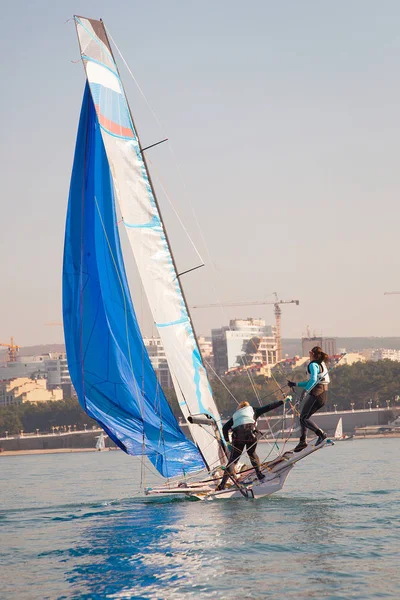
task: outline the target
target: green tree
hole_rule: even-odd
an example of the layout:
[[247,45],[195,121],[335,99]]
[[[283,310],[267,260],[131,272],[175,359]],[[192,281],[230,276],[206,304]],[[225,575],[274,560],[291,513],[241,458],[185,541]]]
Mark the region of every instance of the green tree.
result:
[[[356,409],[368,409],[371,401],[374,408],[378,404],[383,408],[389,401],[393,406],[394,398],[400,394],[400,362],[385,360],[376,362],[356,363],[350,366],[346,365],[333,368],[330,373],[331,383],[329,388],[327,408],[333,410],[335,404],[339,410],[350,409],[353,402]],[[10,435],[17,434],[22,430],[26,432],[33,432],[37,429],[43,432],[51,432],[53,426],[75,426],[79,429],[83,429],[84,423],[90,427],[97,422],[89,418],[75,398],[54,402],[28,403],[0,408],[0,435],[4,435],[6,430]],[[286,375],[276,368],[273,379],[247,373],[226,376],[210,380],[215,401],[223,418],[228,418],[236,409],[239,402],[246,400],[254,406],[271,402],[282,398],[280,387],[286,390]],[[165,395],[177,419],[182,416],[174,390],[165,389]],[[303,366],[290,375],[290,379],[299,381],[306,379]]]
[[8,431],[11,434],[17,434],[21,429],[26,432],[33,432],[37,429],[43,432],[51,432],[53,426],[76,426],[77,429],[83,429],[84,424],[91,426],[96,423],[83,411],[76,398],[57,401],[34,403],[30,403],[11,405],[0,409],[0,432]]
[[6,430],[10,435],[17,434],[23,429],[23,426],[18,412],[12,408],[9,407],[0,409],[0,435],[5,435]]

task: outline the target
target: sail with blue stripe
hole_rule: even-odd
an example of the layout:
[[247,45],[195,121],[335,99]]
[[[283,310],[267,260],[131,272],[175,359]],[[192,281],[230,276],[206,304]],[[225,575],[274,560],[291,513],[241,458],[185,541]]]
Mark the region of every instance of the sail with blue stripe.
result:
[[[134,124],[103,22],[82,17],[75,17],[76,28],[97,126],[96,132],[102,139],[105,156],[111,176],[111,186],[122,217],[123,223],[147,300],[162,342],[180,408],[190,430],[191,436],[209,472],[227,462],[223,444],[220,439],[221,419],[213,397],[171,250],[136,128]],[[124,315],[106,316],[110,331],[114,336],[114,326],[122,335],[122,330],[133,326],[123,321]],[[126,369],[133,371],[134,377],[138,382],[138,365],[128,361],[125,350],[121,374],[124,386],[126,379]],[[213,427],[207,427],[194,416],[205,415]],[[160,429],[165,437],[163,416],[160,420]],[[145,416],[152,422],[160,417],[160,412],[155,417]],[[145,397],[157,404],[153,394]],[[97,398],[91,409],[97,411]],[[194,464],[199,465],[199,458],[193,457]]]
[[63,276],[63,309],[65,337],[70,375],[80,402],[90,417],[96,420],[119,447],[129,454],[147,456],[163,476],[170,477],[203,469],[204,463],[194,443],[186,438],[175,419],[156,377],[141,336],[131,299],[124,267],[117,225],[112,178],[103,142],[98,118],[88,85],[86,85],[81,114],[71,183],[66,227]]

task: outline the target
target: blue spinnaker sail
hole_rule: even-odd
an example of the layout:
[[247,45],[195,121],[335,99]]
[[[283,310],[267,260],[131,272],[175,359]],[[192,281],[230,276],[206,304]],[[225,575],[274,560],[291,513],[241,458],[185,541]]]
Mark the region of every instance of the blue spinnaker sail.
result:
[[146,455],[164,477],[170,477],[204,469],[204,463],[198,449],[181,431],[158,382],[142,339],[129,291],[121,250],[117,224],[111,175],[101,135],[99,122],[88,85],[86,85],[81,114],[71,182],[65,237],[63,279],[63,313],[66,347],[70,375],[80,403],[87,413],[98,422],[119,447],[130,455]]

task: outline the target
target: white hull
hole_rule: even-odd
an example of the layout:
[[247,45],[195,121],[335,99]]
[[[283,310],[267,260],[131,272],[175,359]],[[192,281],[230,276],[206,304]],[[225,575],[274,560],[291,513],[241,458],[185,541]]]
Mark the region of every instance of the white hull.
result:
[[255,499],[267,496],[281,490],[292,468],[298,461],[328,445],[334,445],[329,439],[317,447],[313,446],[315,441],[300,452],[287,451],[274,460],[262,464],[261,469],[266,478],[261,482],[258,481],[253,469],[249,469],[248,474],[242,473],[236,476],[237,484],[228,481],[227,487],[223,490],[218,491],[215,489],[219,480],[206,480],[195,482],[178,482],[173,485],[156,488],[149,488],[145,490],[146,495],[162,495],[175,496],[180,495],[201,500],[227,499],[238,498]]
[[[247,498],[256,499],[270,495],[282,489],[283,486],[293,466],[292,464],[271,479],[267,479],[260,483],[256,483],[250,486],[247,486],[248,492]],[[234,485],[231,488],[220,491],[215,491],[209,495],[211,496],[204,499],[216,499],[237,498],[244,497],[242,493]]]

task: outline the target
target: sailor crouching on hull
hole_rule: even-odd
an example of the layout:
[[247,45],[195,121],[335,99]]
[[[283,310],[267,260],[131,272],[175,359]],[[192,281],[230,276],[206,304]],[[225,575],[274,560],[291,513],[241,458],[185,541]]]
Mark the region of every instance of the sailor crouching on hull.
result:
[[261,481],[265,478],[260,469],[260,460],[256,453],[257,439],[255,425],[258,418],[265,413],[273,410],[278,407],[283,405],[283,401],[274,402],[259,408],[254,408],[247,402],[245,401],[240,403],[232,418],[227,421],[223,427],[223,434],[225,441],[229,443],[229,430],[232,429],[232,445],[227,468],[219,485],[216,489],[220,491],[224,489],[229,477],[234,477],[234,467],[245,448],[259,480]]
[[319,410],[326,404],[327,398],[327,392],[330,381],[329,373],[326,364],[329,357],[318,345],[309,351],[310,357],[310,362],[307,369],[309,376],[309,380],[296,383],[288,381],[289,388],[300,387],[304,388],[301,397],[301,401],[308,392],[308,396],[305,401],[301,411],[300,417],[301,433],[298,445],[294,448],[294,452],[298,452],[307,447],[307,429],[313,431],[318,437],[315,446],[319,445],[327,438],[327,434],[318,427],[310,418],[313,414]]

